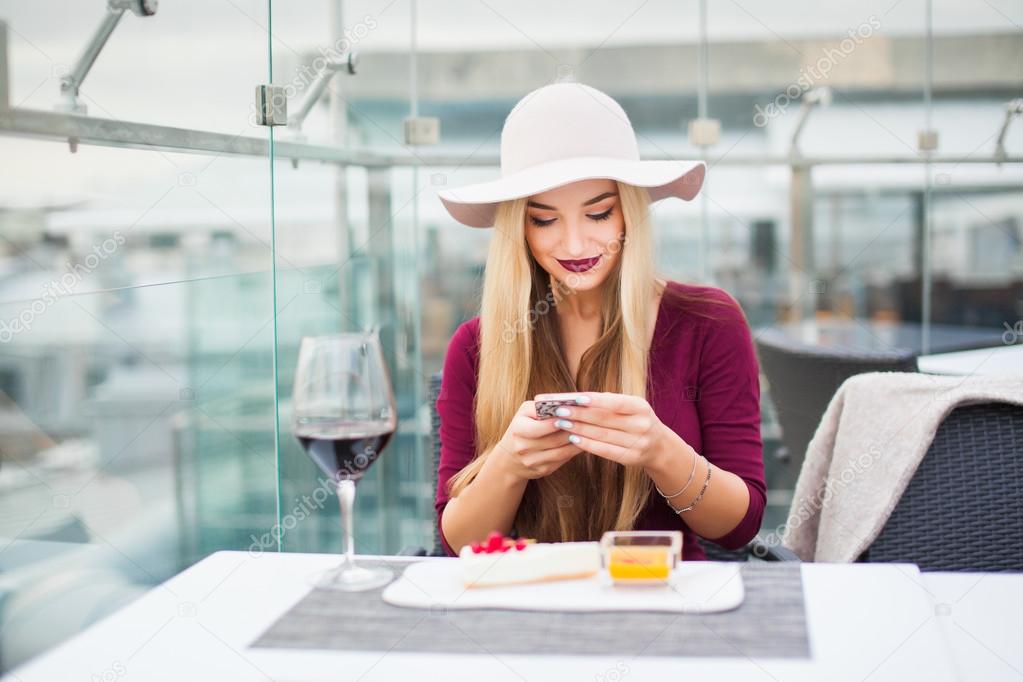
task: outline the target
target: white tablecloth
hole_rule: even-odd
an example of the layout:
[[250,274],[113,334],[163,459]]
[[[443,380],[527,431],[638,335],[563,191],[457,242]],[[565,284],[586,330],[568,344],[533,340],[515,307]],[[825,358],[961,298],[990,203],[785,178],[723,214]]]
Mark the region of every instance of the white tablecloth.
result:
[[932,374],[963,375],[1005,376],[1018,375],[1023,382],[1023,344],[920,356],[917,359],[919,371]]
[[397,680],[435,673],[447,680],[499,681],[593,679],[731,679],[791,682],[798,680],[894,680],[1021,679],[1020,615],[1023,611],[1023,575],[962,574],[922,574],[911,564],[804,564],[802,568],[812,660],[750,658],[739,652],[728,658],[636,658],[552,656],[458,655],[248,649],[248,644],[308,591],[304,576],[337,563],[337,555],[217,553],[154,589],[135,602],[4,678],[4,682],[51,682],[70,679],[160,680],[198,682],[205,680]]

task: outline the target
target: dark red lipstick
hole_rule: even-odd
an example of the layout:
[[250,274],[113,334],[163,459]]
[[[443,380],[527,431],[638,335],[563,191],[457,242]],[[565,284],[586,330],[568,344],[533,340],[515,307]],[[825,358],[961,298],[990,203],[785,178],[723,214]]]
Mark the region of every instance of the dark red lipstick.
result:
[[560,264],[566,269],[573,272],[584,272],[590,269],[596,265],[600,259],[600,256],[578,260],[567,260],[557,259]]

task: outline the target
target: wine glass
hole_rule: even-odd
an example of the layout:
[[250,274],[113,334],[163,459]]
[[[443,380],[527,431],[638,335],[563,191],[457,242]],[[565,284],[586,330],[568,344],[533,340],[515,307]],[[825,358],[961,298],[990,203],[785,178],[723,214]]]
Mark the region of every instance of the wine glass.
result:
[[336,567],[312,577],[316,587],[346,591],[363,591],[385,584],[393,578],[393,572],[385,567],[369,567],[357,565],[354,558],[353,511],[356,483],[384,449],[395,431],[397,422],[394,395],[378,337],[378,328],[374,327],[369,333],[346,333],[302,338],[293,390],[292,431],[309,456],[323,472],[336,482],[344,534],[344,560]]

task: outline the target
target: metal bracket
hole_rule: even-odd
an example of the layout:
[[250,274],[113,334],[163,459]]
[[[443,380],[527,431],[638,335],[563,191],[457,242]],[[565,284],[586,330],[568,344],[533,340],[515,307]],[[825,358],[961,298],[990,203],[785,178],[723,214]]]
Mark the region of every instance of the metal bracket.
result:
[[793,160],[802,157],[799,148],[799,140],[808,118],[813,108],[818,106],[825,107],[830,105],[833,97],[831,88],[826,86],[820,86],[805,93],[801,99],[801,105],[798,119],[790,140],[789,155]]
[[287,114],[287,95],[283,86],[279,86],[263,84],[257,86],[255,91],[256,123],[263,126],[284,126],[288,125]]
[[61,88],[62,102],[54,108],[58,110],[84,115],[87,111],[86,106],[78,100],[79,90],[91,68],[126,10],[130,10],[139,17],[153,16],[157,12],[158,0],[108,0],[107,13],[72,70],[61,78]]
[[1010,123],[1014,117],[1023,113],[1023,99],[1015,99],[1005,104],[1005,116],[997,138],[994,156],[999,164],[1006,159],[1006,155],[1004,143]]
[[404,128],[405,145],[434,145],[439,142],[440,132],[440,122],[438,118],[434,117],[406,117],[403,122]]
[[920,152],[931,152],[937,150],[939,138],[937,130],[929,129],[922,129],[917,131],[917,147]]
[[689,120],[688,129],[688,136],[690,144],[697,147],[710,147],[714,146],[719,142],[721,125],[720,120],[708,118],[698,118]]
[[358,62],[358,54],[354,52],[349,52],[344,55],[344,60],[327,60],[324,66],[316,75],[313,81],[308,87],[307,93],[295,114],[288,123],[294,129],[296,136],[300,134],[302,124],[312,108],[320,98],[335,74],[344,72],[350,75],[355,75]]

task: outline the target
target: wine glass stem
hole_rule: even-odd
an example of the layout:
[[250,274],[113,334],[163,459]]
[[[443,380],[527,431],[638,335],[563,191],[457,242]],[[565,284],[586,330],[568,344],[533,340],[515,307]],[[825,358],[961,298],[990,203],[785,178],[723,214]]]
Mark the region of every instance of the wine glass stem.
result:
[[338,482],[337,492],[339,501],[342,520],[344,539],[344,565],[351,567],[354,563],[354,543],[353,520],[353,509],[355,497],[355,482],[350,479],[345,479]]

